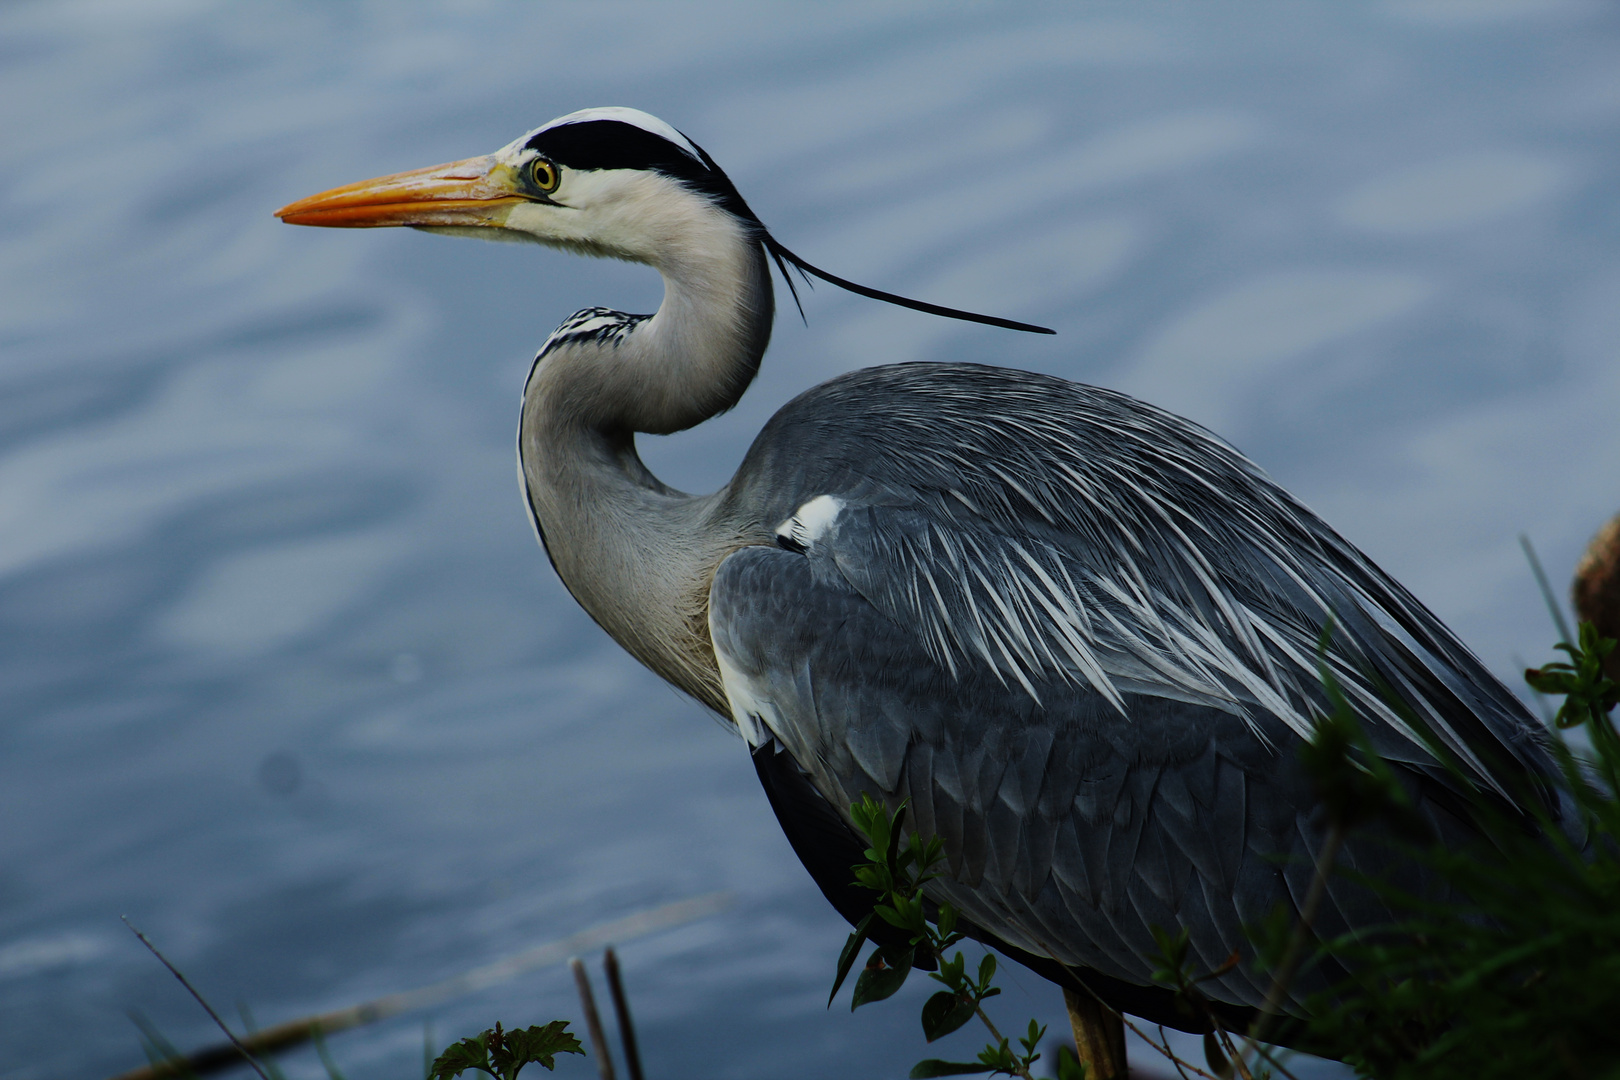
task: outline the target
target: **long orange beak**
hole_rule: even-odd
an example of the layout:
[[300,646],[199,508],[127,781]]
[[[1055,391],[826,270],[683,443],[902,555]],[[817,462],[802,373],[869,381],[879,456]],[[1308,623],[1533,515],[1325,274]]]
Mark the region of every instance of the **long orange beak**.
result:
[[424,225],[501,227],[512,207],[527,200],[515,195],[508,167],[497,165],[490,155],[377,178],[339,187],[290,203],[274,213],[288,224],[353,228]]

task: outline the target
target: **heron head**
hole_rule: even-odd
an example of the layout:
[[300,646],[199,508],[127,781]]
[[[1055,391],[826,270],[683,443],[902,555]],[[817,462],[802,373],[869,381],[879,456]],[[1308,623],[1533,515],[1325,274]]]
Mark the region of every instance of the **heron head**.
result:
[[670,125],[646,113],[626,108],[593,108],[563,116],[528,133],[493,154],[372,179],[332,189],[284,206],[275,214],[289,224],[337,227],[409,226],[430,231],[492,239],[536,242],[588,254],[661,264],[720,228],[742,231],[746,240],[760,241],[765,231],[729,180],[707,154]]
[[669,124],[639,110],[612,107],[582,110],[553,120],[489,155],[349,184],[292,203],[275,212],[286,223],[334,227],[408,226],[424,230],[491,239],[536,242],[581,253],[644,262],[665,271],[675,267],[703,274],[718,261],[735,263],[738,252],[758,244],[774,261],[798,303],[789,268],[867,297],[940,316],[1048,335],[1051,329],[919,301],[863,286],[820,270],[787,249],[770,234],[710,156]]

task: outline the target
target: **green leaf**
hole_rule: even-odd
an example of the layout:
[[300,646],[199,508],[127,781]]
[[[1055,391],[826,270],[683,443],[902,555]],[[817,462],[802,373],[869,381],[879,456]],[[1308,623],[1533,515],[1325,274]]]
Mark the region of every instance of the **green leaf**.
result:
[[511,1080],[524,1065],[537,1062],[549,1071],[555,1068],[555,1054],[562,1053],[585,1055],[585,1051],[578,1038],[567,1030],[568,1024],[564,1021],[552,1021],[546,1025],[511,1031],[504,1036],[511,1067],[506,1080]]
[[997,961],[995,955],[987,952],[980,961],[978,976],[978,988],[982,991],[988,990],[997,970]]
[[931,996],[922,1008],[921,1021],[927,1041],[932,1042],[959,1029],[974,1017],[975,1009],[974,1002],[949,991],[940,991]]
[[852,996],[851,1010],[872,1002],[886,999],[898,991],[904,984],[911,970],[913,961],[913,951],[909,949],[891,951],[887,949],[878,949],[872,956],[857,981]]
[[1261,921],[1244,926],[1246,935],[1254,946],[1256,961],[1255,970],[1263,972],[1279,967],[1288,949],[1294,926],[1294,911],[1286,902],[1279,901]]
[[[905,913],[897,909],[897,906],[883,904],[875,905],[874,912],[887,923],[900,929],[909,929],[910,921]],[[901,899],[898,903],[903,906],[905,900]]]
[[969,994],[972,988],[963,975],[965,962],[962,952],[958,951],[953,957],[949,958],[940,953],[938,963],[938,970],[930,976],[958,994]]
[[949,1062],[937,1059],[925,1059],[914,1066],[909,1074],[910,1080],[926,1080],[930,1078],[988,1073],[992,1071],[993,1066],[979,1063],[965,1063]]
[[1620,684],[1603,676],[1604,658],[1616,648],[1616,641],[1602,636],[1591,622],[1581,622],[1577,644],[1561,643],[1554,647],[1569,654],[1570,663],[1557,662],[1526,670],[1525,679],[1537,692],[1565,696],[1566,700],[1558,710],[1555,720],[1556,727],[1567,729],[1598,721],[1620,703]]
[[870,864],[852,866],[855,883],[865,888],[884,895],[889,891],[887,886],[888,876],[883,867]]
[[868,913],[857,925],[847,940],[839,957],[835,980],[828,1001],[829,1008],[857,958],[861,948],[867,938],[868,929],[873,917],[873,913]]
[[429,1080],[451,1080],[470,1068],[485,1072],[492,1076],[497,1075],[489,1059],[487,1047],[485,1043],[487,1032],[475,1038],[465,1038],[447,1048],[430,1066],[428,1074]]
[[1151,975],[1154,982],[1180,987],[1187,981],[1187,956],[1190,940],[1190,931],[1184,927],[1174,934],[1153,923],[1150,928],[1159,953],[1155,958],[1159,966]]
[[927,919],[922,899],[918,896],[914,896],[896,904],[897,911],[903,920],[902,928],[910,930],[915,938],[919,939],[927,936]]
[[899,848],[903,833],[903,823],[909,800],[902,800],[897,807],[895,813],[888,823],[889,833],[886,855],[887,865],[894,867],[897,863]]
[[475,1037],[463,1039],[449,1047],[429,1067],[428,1080],[452,1080],[468,1069],[475,1069],[504,1080],[514,1080],[525,1065],[538,1063],[549,1070],[554,1069],[556,1054],[565,1052],[584,1055],[585,1051],[577,1038],[567,1031],[567,1022],[554,1021],[546,1025],[503,1032],[500,1023]]
[[1017,1063],[1009,1047],[1007,1039],[1002,1037],[997,1045],[988,1044],[979,1054],[979,1061],[994,1071],[1014,1074],[1017,1070]]

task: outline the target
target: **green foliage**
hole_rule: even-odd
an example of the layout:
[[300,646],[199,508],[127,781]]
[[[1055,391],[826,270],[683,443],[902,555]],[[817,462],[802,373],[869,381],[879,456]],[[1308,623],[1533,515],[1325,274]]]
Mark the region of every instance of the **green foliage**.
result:
[[[829,1005],[844,982],[870,932],[874,917],[907,934],[904,946],[891,944],[874,949],[852,992],[851,1009],[894,995],[903,985],[919,958],[927,958],[935,968],[928,976],[946,987],[927,999],[920,1018],[928,1043],[958,1030],[978,1015],[993,1036],[973,1064],[927,1059],[914,1066],[911,1077],[936,1077],[990,1073],[1029,1078],[1031,1066],[1042,1056],[1035,1050],[1046,1029],[1031,1020],[1027,1035],[1017,1039],[1022,1052],[1016,1052],[985,1014],[981,1003],[1001,993],[993,984],[998,961],[986,952],[972,973],[962,952],[949,953],[966,937],[958,928],[958,913],[950,904],[933,905],[922,893],[922,885],[939,876],[944,857],[941,840],[904,832],[905,802],[891,814],[885,805],[865,795],[850,808],[853,822],[868,842],[863,862],[851,868],[856,882],[879,895],[872,913],[857,925],[842,950]],[[1071,1070],[1062,1080],[1084,1080]]]
[[476,1069],[500,1080],[514,1080],[525,1065],[537,1063],[553,1071],[557,1053],[585,1054],[585,1050],[564,1021],[553,1021],[545,1025],[504,1032],[499,1023],[475,1037],[463,1039],[447,1048],[429,1067],[428,1080],[451,1080],[469,1069]]
[[[1331,708],[1325,716],[1319,718],[1312,736],[1301,749],[1301,760],[1329,820],[1342,829],[1351,829],[1377,820],[1389,825],[1399,834],[1415,840],[1428,839],[1425,825],[1417,818],[1408,795],[1391,768],[1372,747],[1351,704],[1346,699],[1326,660],[1333,627],[1331,621],[1323,630],[1318,643],[1318,673]],[[1427,725],[1415,717],[1408,717],[1418,731],[1427,731]]]
[[1578,644],[1561,643],[1554,647],[1565,652],[1571,657],[1569,663],[1557,662],[1525,671],[1526,681],[1538,692],[1551,695],[1563,695],[1567,698],[1556,714],[1555,723],[1561,730],[1589,724],[1592,729],[1610,729],[1606,715],[1620,702],[1620,684],[1603,675],[1604,660],[1616,647],[1616,641],[1602,636],[1591,622],[1580,624]]
[[1022,1035],[1018,1041],[1024,1052],[1018,1055],[1011,1050],[1007,1039],[1001,1037],[981,1050],[976,1063],[959,1063],[927,1058],[913,1067],[909,1075],[913,1079],[989,1073],[1025,1077],[1029,1075],[1030,1066],[1041,1056],[1035,1051],[1046,1028],[1031,1019],[1026,1037]]
[[[1592,744],[1591,756],[1579,756],[1560,742],[1553,746],[1565,773],[1561,792],[1585,835],[1569,836],[1533,797],[1525,815],[1480,792],[1470,799],[1469,812],[1488,839],[1459,850],[1431,842],[1411,845],[1409,853],[1435,871],[1467,903],[1442,903],[1404,893],[1385,882],[1368,880],[1403,918],[1398,924],[1325,942],[1320,948],[1354,972],[1346,983],[1311,1000],[1311,1031],[1364,1075],[1389,1080],[1482,1080],[1523,1076],[1587,1078],[1620,1076],[1620,852],[1620,805],[1615,798],[1620,770],[1620,743],[1608,714],[1620,699],[1620,687],[1602,675],[1602,660],[1616,645],[1583,623],[1578,644],[1560,644],[1570,660],[1526,672],[1530,684],[1540,692],[1566,695],[1557,720],[1559,728],[1586,727]],[[1396,787],[1368,781],[1381,764],[1356,735],[1332,734],[1312,745],[1323,787],[1360,785],[1354,825],[1373,815],[1400,818]],[[1465,775],[1452,763],[1455,780]]]
[[161,1031],[140,1011],[131,1009],[127,1015],[140,1032],[142,1049],[150,1065],[155,1069],[168,1070],[158,1072],[158,1076],[171,1076],[183,1080],[196,1080],[196,1076],[187,1059]]

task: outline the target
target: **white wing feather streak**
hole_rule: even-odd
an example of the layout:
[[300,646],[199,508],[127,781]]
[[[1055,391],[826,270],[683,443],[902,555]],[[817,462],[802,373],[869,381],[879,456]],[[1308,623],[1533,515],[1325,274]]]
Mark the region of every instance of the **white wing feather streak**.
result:
[[[1037,702],[1063,696],[1063,685],[1089,689],[1121,713],[1134,693],[1208,706],[1242,719],[1257,735],[1267,714],[1307,736],[1325,707],[1317,656],[1323,627],[1335,627],[1324,660],[1347,696],[1373,725],[1425,749],[1425,737],[1399,716],[1409,706],[1468,764],[1490,777],[1470,742],[1502,748],[1523,763],[1533,757],[1524,707],[1417,601],[1235,450],[1193,424],[1118,394],[1035,375],[964,365],[898,365],[851,374],[817,389],[784,411],[765,434],[757,497],[834,492],[846,501],[834,526],[805,554],[819,574],[834,573],[919,641],[926,655],[957,680],[982,667]],[[1384,701],[1391,687],[1404,705]]]

